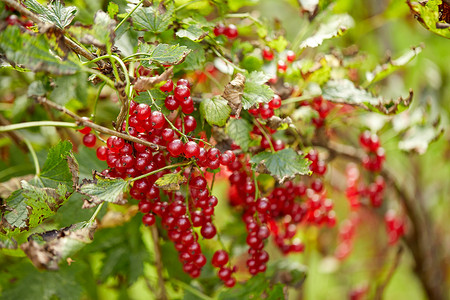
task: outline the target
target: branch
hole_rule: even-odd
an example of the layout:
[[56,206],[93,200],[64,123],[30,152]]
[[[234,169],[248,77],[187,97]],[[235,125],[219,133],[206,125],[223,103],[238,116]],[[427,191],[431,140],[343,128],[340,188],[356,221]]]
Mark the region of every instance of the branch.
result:
[[397,251],[395,256],[394,261],[384,281],[377,286],[374,298],[374,300],[382,300],[383,293],[386,287],[390,281],[397,268],[400,263],[401,257],[403,252],[403,248],[404,247],[400,246]]
[[[17,145],[19,149],[25,153],[28,151],[27,147],[24,142],[23,138],[18,134],[14,132],[6,132],[6,136],[7,134],[11,140]],[[6,119],[0,113],[0,125],[5,126],[11,125],[10,124],[10,122]]]
[[165,147],[137,138],[133,136],[122,133],[99,125],[91,122],[86,119],[84,119],[73,112],[49,100],[44,97],[36,97],[35,99],[41,104],[45,104],[57,110],[62,112],[67,115],[76,120],[79,125],[89,127],[101,133],[108,134],[106,135],[116,136],[132,142],[139,143],[146,146],[151,148],[157,151],[161,149],[165,149]]
[[167,293],[165,288],[165,284],[163,276],[163,267],[161,255],[161,250],[159,246],[159,237],[158,230],[156,226],[157,225],[152,225],[150,229],[151,231],[154,247],[155,256],[155,260],[158,277],[158,284],[160,287],[160,294],[157,299],[162,300],[167,300]]
[[[1,0],[9,6],[13,8],[27,18],[36,23],[39,28],[47,30],[49,25],[48,23],[42,22],[40,18],[35,14],[22,5],[18,2],[14,0]],[[96,58],[94,54],[80,47],[77,43],[66,37],[64,37],[63,41],[67,47],[68,47],[74,52],[84,57],[89,60],[92,60]],[[97,64],[100,69],[104,69],[106,64],[102,61],[98,61]]]

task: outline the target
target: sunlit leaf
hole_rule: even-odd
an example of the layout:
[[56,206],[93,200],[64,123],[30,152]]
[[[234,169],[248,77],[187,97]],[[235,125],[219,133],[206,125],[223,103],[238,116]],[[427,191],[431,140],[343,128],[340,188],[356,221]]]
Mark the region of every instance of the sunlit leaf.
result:
[[46,7],[41,4],[35,0],[26,0],[25,4],[29,9],[38,14],[41,20],[48,23],[55,24],[58,28],[63,29],[71,23],[77,12],[77,8],[73,6],[64,7],[59,0],[54,1]]
[[204,99],[200,104],[200,111],[202,115],[210,125],[216,125],[221,127],[225,125],[229,117],[230,117],[231,109],[227,101],[220,96]]
[[311,172],[309,168],[311,162],[303,156],[296,153],[293,149],[288,148],[273,153],[265,151],[259,153],[253,156],[250,160],[253,169],[261,173],[268,173],[272,175],[280,182],[284,182],[286,179],[294,177],[296,175],[309,175]]

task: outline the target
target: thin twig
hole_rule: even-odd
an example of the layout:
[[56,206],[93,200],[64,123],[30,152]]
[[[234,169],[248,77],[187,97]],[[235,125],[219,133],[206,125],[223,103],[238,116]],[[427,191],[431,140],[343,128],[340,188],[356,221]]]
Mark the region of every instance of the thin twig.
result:
[[[14,132],[6,132],[6,133],[9,137],[18,147],[21,151],[25,153],[27,152],[27,148],[25,144],[24,143],[23,137],[22,137],[18,134]],[[0,126],[1,124],[0,128],[5,126],[9,126],[10,124],[10,122],[0,114]]]
[[163,275],[163,265],[162,261],[161,250],[159,244],[159,234],[156,225],[152,225],[150,229],[151,231],[154,247],[155,257],[155,261],[158,277],[158,284],[160,289],[160,293],[159,294],[158,299],[163,300],[167,300],[167,293],[165,287],[165,283]]
[[165,147],[137,138],[133,136],[122,133],[99,125],[91,122],[79,116],[73,112],[51,101],[44,97],[36,97],[35,99],[41,104],[45,103],[51,107],[57,110],[62,112],[67,115],[76,120],[79,126],[84,126],[89,127],[97,131],[108,135],[115,136],[119,137],[132,142],[139,143],[146,146],[151,148],[157,151],[161,149],[165,149]]
[[384,281],[377,286],[374,298],[374,300],[382,300],[383,293],[385,289],[390,281],[397,268],[400,263],[401,257],[403,252],[403,248],[404,247],[400,246],[397,251],[395,256],[394,261]]

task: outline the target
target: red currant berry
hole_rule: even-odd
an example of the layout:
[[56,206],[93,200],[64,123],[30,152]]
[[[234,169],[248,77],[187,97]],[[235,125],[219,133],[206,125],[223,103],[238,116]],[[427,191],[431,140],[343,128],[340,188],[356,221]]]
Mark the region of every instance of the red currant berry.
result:
[[184,119],[184,125],[185,133],[187,133],[191,132],[195,130],[197,126],[197,123],[194,117],[192,116],[186,116]]
[[225,26],[221,24],[219,24],[215,26],[214,30],[214,34],[215,36],[219,36],[223,34],[224,34],[225,30]]
[[192,177],[190,181],[189,180],[189,185],[191,189],[205,190],[207,186],[207,182],[205,178],[202,176],[195,176],[197,177]]
[[274,59],[274,54],[272,50],[268,47],[265,47],[263,50],[263,59],[268,60],[266,61],[270,61]]
[[286,56],[286,60],[289,62],[293,62],[295,59],[295,54],[292,50],[288,50],[290,51],[287,51]]
[[184,99],[190,96],[190,89],[187,87],[183,85],[177,85],[177,86],[174,90],[174,96],[177,101],[181,103]]
[[217,232],[215,226],[211,223],[206,223],[201,227],[201,231],[200,232],[202,236],[206,239],[210,239],[214,237],[215,236]]
[[177,86],[185,86],[190,89],[190,84],[188,80],[186,79],[179,79],[177,82]]
[[144,215],[142,221],[144,225],[150,226],[154,224],[155,224],[156,219],[154,215],[149,213],[149,214]]
[[233,24],[231,24],[227,26],[224,31],[224,35],[230,39],[234,39],[238,36],[238,32],[237,27]]
[[174,86],[173,81],[170,79],[168,79],[166,83],[161,86],[160,89],[163,92],[171,92],[173,90]]
[[150,115],[151,114],[151,110],[149,106],[143,103],[139,104],[138,104],[136,108],[137,112],[137,119],[139,120],[143,120],[147,119]]
[[184,146],[182,141],[178,139],[174,139],[176,140],[172,140],[169,144],[168,142],[167,148],[168,152],[174,157],[176,157],[180,156],[184,149]]
[[179,103],[178,102],[174,97],[173,95],[168,95],[166,98],[164,103],[167,109],[171,110],[175,110],[179,107]]
[[211,264],[215,267],[219,268],[224,266],[224,265],[228,263],[229,259],[228,253],[224,250],[217,250],[214,254],[212,258]]
[[287,65],[285,61],[279,60],[277,64],[277,68],[280,73],[285,73],[287,69]]
[[83,137],[83,144],[87,147],[91,148],[95,146],[96,142],[96,136],[90,132]]
[[281,99],[279,95],[275,94],[271,101],[268,103],[270,108],[275,109],[277,109],[281,107],[281,103],[282,103]]
[[97,148],[96,153],[97,158],[102,161],[106,161],[108,153],[108,148],[105,146],[99,146],[101,147]]
[[198,156],[200,153],[200,148],[198,144],[193,141],[188,141],[184,146],[184,153],[187,158],[198,157]]
[[165,119],[163,114],[159,111],[153,111],[151,114],[151,120],[153,127],[153,128],[158,129],[163,128],[165,124]]

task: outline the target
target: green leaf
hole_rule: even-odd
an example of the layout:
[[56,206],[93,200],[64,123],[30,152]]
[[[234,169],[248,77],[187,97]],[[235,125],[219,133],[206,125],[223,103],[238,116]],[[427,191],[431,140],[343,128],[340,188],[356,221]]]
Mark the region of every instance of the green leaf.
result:
[[[167,95],[158,88],[155,88],[139,94],[133,99],[136,103],[142,103],[146,104],[150,106],[152,110],[156,110],[161,109],[161,112],[167,115],[171,112],[165,107],[164,102]],[[157,107],[156,108],[154,104],[153,106],[152,97],[154,101]]]
[[23,191],[23,195],[25,199],[25,204],[27,205],[28,215],[27,225],[32,228],[38,226],[42,221],[51,216],[55,214],[58,209],[63,203],[66,199],[66,193],[67,191],[64,185],[60,184],[56,190],[51,188],[43,188],[35,186],[30,184],[23,180],[21,184]]
[[246,80],[242,97],[242,104],[243,108],[247,110],[257,103],[267,103],[273,98],[274,94],[273,90],[268,86],[264,84],[272,77],[261,72],[255,71],[250,73],[249,77]]
[[22,229],[26,229],[27,227],[28,214],[27,205],[25,201],[26,199],[23,194],[23,190],[21,189],[14,192],[6,199],[5,203],[8,210],[3,213],[3,219],[7,222],[2,224],[2,227],[6,225],[10,227],[12,231],[16,228]]
[[185,37],[193,41],[196,41],[202,39],[207,33],[201,29],[201,27],[197,25],[191,25],[185,29],[178,30],[175,35],[181,38]]
[[145,53],[149,54],[144,57],[152,62],[156,62],[165,65],[175,65],[181,63],[185,57],[192,51],[185,46],[181,46],[178,44],[174,45],[164,44],[158,44],[157,46],[146,44],[140,44],[138,52]]
[[251,6],[255,5],[260,1],[258,0],[228,0],[228,5],[231,11],[236,11],[245,6]]
[[74,99],[81,103],[86,103],[87,95],[87,77],[86,73],[79,72],[73,75],[69,75],[57,77],[54,82],[55,86],[50,95],[49,98],[53,101],[63,106],[71,100]]
[[240,66],[250,72],[257,71],[261,70],[261,69],[263,65],[263,60],[258,57],[250,55],[244,57],[240,64]]
[[74,300],[78,300],[82,298],[83,288],[80,284],[80,280],[76,276],[78,272],[78,263],[71,266],[67,266],[58,272],[50,271],[43,272],[38,270],[28,262],[17,263],[13,268],[16,268],[14,273],[7,272],[3,272],[2,276],[11,276],[9,284],[2,287],[2,299],[11,299],[32,300],[36,299],[49,300],[57,299]]
[[201,114],[206,120],[210,125],[225,126],[226,122],[230,116],[231,112],[231,109],[227,101],[220,96],[216,96],[214,97],[202,100],[200,104],[200,110]]
[[252,125],[246,120],[241,118],[242,119],[230,119],[226,127],[226,132],[235,143],[245,152],[248,150],[249,145],[251,141],[250,133],[252,129]]
[[29,258],[34,265],[39,269],[55,270],[59,269],[58,264],[65,259],[77,252],[86,245],[92,242],[93,237],[96,227],[96,225],[91,224],[85,227],[82,223],[78,226],[74,225],[57,231],[54,230],[37,234],[34,234],[29,237],[27,242],[21,245],[21,248]]
[[[129,221],[120,226],[99,230],[95,235],[95,242],[85,247],[82,251],[89,253],[98,252],[102,253],[102,262],[99,277],[100,280],[105,281],[111,276],[117,278],[117,274],[123,276],[125,281],[129,286],[133,283],[143,274],[145,263],[150,261],[151,255],[147,250],[142,237],[151,233],[146,229],[141,228],[142,222],[141,217],[137,215]],[[163,258],[167,255],[163,251]]]
[[185,183],[187,180],[183,175],[181,171],[179,172],[166,174],[159,178],[155,181],[155,185],[160,188],[171,191],[180,189],[180,184]]
[[95,206],[103,202],[108,202],[118,204],[122,204],[126,203],[126,199],[123,198],[124,189],[128,186],[129,182],[119,178],[115,179],[105,178],[101,177],[98,173],[96,173],[93,180],[84,180],[77,191],[84,195],[89,196],[89,199],[87,200],[88,204],[85,204],[85,207],[90,207]]
[[252,169],[261,173],[268,173],[275,177],[279,182],[283,182],[287,179],[297,175],[308,175],[312,172],[309,169],[310,161],[303,156],[296,153],[293,149],[287,148],[274,153],[265,151],[259,153],[251,158],[250,162],[252,165]]
[[58,28],[63,29],[69,25],[75,16],[77,12],[77,8],[73,6],[64,7],[59,0],[57,0],[50,4],[46,7],[41,5],[35,0],[26,0],[25,4],[29,9],[38,14],[40,18],[43,22],[47,22],[56,25]]
[[284,51],[286,48],[288,44],[288,42],[284,36],[282,35],[275,39],[268,42],[268,46],[273,49],[280,53]]
[[78,165],[73,157],[71,153],[72,146],[70,142],[64,141],[51,148],[40,174],[28,182],[22,180],[21,185],[22,189],[15,191],[6,201],[5,205],[2,209],[2,215],[5,221],[2,225],[12,231],[16,228],[22,230],[35,227],[40,224],[43,220],[55,214],[58,209],[71,193],[72,188],[78,181]]
[[[220,293],[218,298],[221,300],[248,299],[262,299],[262,295],[266,292],[270,296],[271,290],[269,281],[264,274],[259,274],[252,277],[248,280],[246,282],[237,284],[233,289],[229,289],[225,291]],[[279,299],[285,299],[283,297]]]
[[78,183],[78,165],[71,152],[72,148],[72,144],[68,141],[62,141],[50,149],[47,158],[39,175],[39,178],[46,187],[57,188],[61,183],[70,188]]
[[92,33],[93,37],[101,43],[94,43],[91,40],[90,42],[98,47],[98,46],[102,45],[111,45],[113,42],[115,36],[114,32],[116,21],[110,18],[108,14],[100,10],[94,15],[94,24],[92,29]]
[[173,22],[174,18],[173,19],[174,6],[170,2],[170,5],[167,5],[167,11],[163,13],[158,9],[160,8],[151,6],[149,7],[141,7],[136,10],[132,16],[133,22],[134,27],[139,30],[147,30],[153,33],[160,33],[167,30],[168,26]]
[[[24,66],[35,72],[42,71],[48,72],[57,75],[65,75],[72,74],[80,70],[80,67],[75,63],[70,60],[63,60],[48,50],[53,48],[50,44],[45,35],[32,36],[26,33],[21,33],[19,27],[15,26],[8,26],[5,30],[0,33],[0,47],[5,54],[8,60],[20,65]],[[69,53],[69,59],[73,56]]]
[[201,44],[197,43],[186,38],[175,41],[180,44],[187,47],[191,52],[186,56],[185,60],[176,67],[173,71],[180,70],[185,70],[194,71],[199,69],[203,69],[204,64],[206,59],[205,51],[201,45]]
[[366,87],[374,83],[383,79],[392,73],[408,63],[414,59],[422,50],[422,46],[418,46],[413,48],[403,55],[394,60],[390,60],[386,63],[378,66],[371,72],[366,73],[366,82],[362,85]]
[[[442,0],[416,1],[412,2],[408,0],[407,3],[409,5],[411,12],[415,15],[417,20],[426,28],[430,31],[443,37],[450,39],[450,29],[444,21],[440,21],[440,10],[438,6],[442,4]],[[440,29],[437,25],[441,25]]]
[[119,11],[119,7],[116,3],[112,2],[109,2],[108,4],[107,11],[110,18],[112,19],[116,16]]
[[316,32],[311,36],[306,39],[300,44],[300,48],[305,48],[307,47],[314,48],[322,44],[323,41],[337,36],[341,36],[346,30],[354,26],[354,21],[350,15],[346,14],[337,14],[335,15],[331,15],[330,17],[320,24]]

